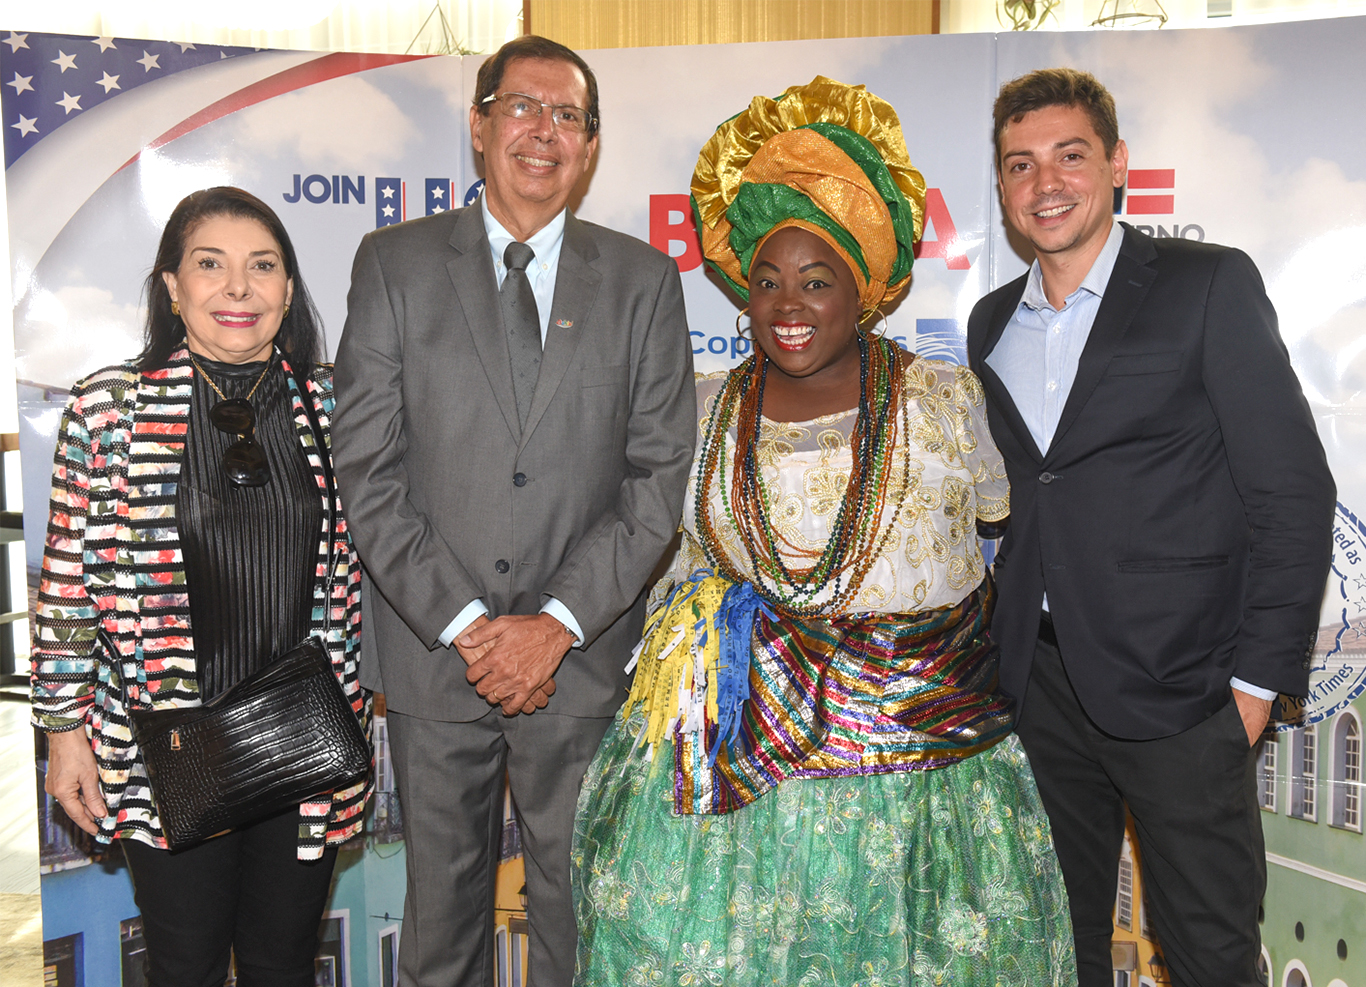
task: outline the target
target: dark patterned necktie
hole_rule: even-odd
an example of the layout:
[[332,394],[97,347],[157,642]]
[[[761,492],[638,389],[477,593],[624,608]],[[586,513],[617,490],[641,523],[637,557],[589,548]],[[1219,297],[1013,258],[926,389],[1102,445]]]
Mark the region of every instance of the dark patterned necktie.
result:
[[537,382],[542,349],[539,313],[526,270],[534,257],[534,251],[526,244],[513,241],[505,250],[504,261],[507,271],[500,293],[500,304],[511,364],[515,398],[521,427],[525,427]]

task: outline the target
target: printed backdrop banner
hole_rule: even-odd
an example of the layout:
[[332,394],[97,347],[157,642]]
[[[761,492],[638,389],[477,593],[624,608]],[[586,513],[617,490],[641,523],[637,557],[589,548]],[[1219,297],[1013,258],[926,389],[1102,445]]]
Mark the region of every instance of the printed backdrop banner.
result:
[[[1118,217],[1154,234],[1235,244],[1257,260],[1280,315],[1284,337],[1316,416],[1340,490],[1335,565],[1327,590],[1309,702],[1283,704],[1287,719],[1262,747],[1260,785],[1269,860],[1263,960],[1271,984],[1366,987],[1366,850],[1361,827],[1361,716],[1366,644],[1366,456],[1366,121],[1341,109],[1366,89],[1366,18],[1219,30],[934,36],[597,51],[588,54],[601,86],[603,127],[598,156],[573,204],[580,217],[633,234],[675,257],[682,272],[697,368],[705,372],[732,366],[750,351],[735,329],[738,304],[703,267],[686,197],[697,152],[718,123],[744,108],[753,94],[776,94],[817,74],[865,85],[898,108],[911,155],[929,182],[928,219],[911,290],[886,311],[887,334],[926,355],[961,361],[966,317],[979,296],[1023,271],[1029,255],[1005,233],[994,185],[989,111],[999,83],[1034,68],[1062,64],[1093,70],[1113,91],[1131,153],[1130,184],[1117,201]],[[81,376],[139,351],[143,289],[162,224],[183,194],[215,183],[241,185],[274,206],[291,232],[333,351],[342,328],[352,254],[365,231],[474,201],[480,178],[466,123],[479,57],[419,57],[274,51],[9,32],[0,42],[0,68],[30,594],[36,593],[55,433],[67,389]],[[45,955],[51,984],[140,984],[141,927],[120,854],[88,845],[47,798],[40,799]],[[377,726],[378,794],[365,834],[343,850],[323,929],[317,984],[393,985],[404,889],[402,829],[382,717]],[[505,827],[498,918],[501,985],[525,982],[525,928],[516,826]],[[1152,950],[1140,888],[1121,879],[1116,914],[1116,963],[1129,987],[1168,980]]]

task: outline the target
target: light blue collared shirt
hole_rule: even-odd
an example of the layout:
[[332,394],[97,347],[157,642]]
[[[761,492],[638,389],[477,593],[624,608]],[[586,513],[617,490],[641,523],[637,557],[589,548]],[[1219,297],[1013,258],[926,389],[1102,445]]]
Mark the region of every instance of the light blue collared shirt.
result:
[[[563,242],[567,210],[562,210],[557,216],[525,242],[536,255],[526,271],[536,302],[541,328],[541,341],[544,348],[557,278],[558,262]],[[485,196],[481,194],[479,201],[484,224],[488,238],[498,285],[500,290],[507,273],[503,258],[507,247],[515,238],[493,217],[487,205]]]
[[1006,386],[1040,453],[1046,455],[1075,379],[1078,364],[1123,242],[1123,228],[1115,222],[1103,248],[1079,287],[1066,298],[1062,309],[1054,309],[1045,295],[1041,269],[1037,259],[1032,264],[1021,300],[986,362]]
[[[1054,309],[1045,294],[1041,269],[1037,259],[1032,263],[1020,302],[986,362],[1005,384],[1040,453],[1047,455],[1075,379],[1078,365],[1123,243],[1124,230],[1115,222],[1106,242],[1080,286],[1065,299],[1062,309]],[[1265,700],[1275,700],[1277,692],[1257,687],[1235,677],[1230,682],[1235,689]],[[1046,594],[1041,607],[1049,610]]]
[[[554,219],[525,242],[536,255],[526,271],[537,305],[543,348],[547,336],[565,227],[567,210],[562,210]],[[499,288],[508,273],[503,261],[503,254],[514,238],[490,212],[485,197],[481,194],[479,203]],[[490,613],[483,599],[475,599],[465,606],[438,638],[442,644],[449,647],[457,635],[481,616]],[[554,597],[549,597],[541,609],[541,613],[548,613],[569,629],[575,638],[574,647],[583,644],[582,627],[567,606]]]

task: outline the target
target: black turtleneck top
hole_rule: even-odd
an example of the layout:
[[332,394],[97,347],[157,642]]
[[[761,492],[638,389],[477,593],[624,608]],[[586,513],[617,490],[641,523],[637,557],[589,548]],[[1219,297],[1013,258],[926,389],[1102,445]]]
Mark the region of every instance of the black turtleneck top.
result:
[[195,356],[197,362],[227,398],[245,398],[261,378],[250,400],[256,417],[255,438],[265,451],[272,480],[261,487],[238,487],[228,479],[221,466],[222,454],[238,437],[218,430],[209,419],[210,409],[222,399],[196,370],[176,507],[179,537],[184,561],[201,699],[208,701],[302,640],[310,633],[314,579],[325,514],[323,500],[295,429],[286,373],[276,357],[262,379],[267,363],[227,364]]

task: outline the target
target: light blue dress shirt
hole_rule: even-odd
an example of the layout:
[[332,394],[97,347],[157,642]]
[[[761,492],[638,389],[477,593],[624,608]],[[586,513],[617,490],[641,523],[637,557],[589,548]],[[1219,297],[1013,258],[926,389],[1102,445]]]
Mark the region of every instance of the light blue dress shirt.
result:
[[[1045,295],[1041,269],[1037,259],[1032,263],[1020,302],[986,361],[1005,385],[1040,453],[1047,455],[1075,379],[1078,365],[1122,245],[1124,230],[1115,222],[1106,242],[1080,286],[1065,299],[1062,309],[1055,309]],[[1274,700],[1277,694],[1234,677],[1230,682],[1234,688],[1264,700]],[[1049,609],[1046,594],[1041,607]]]
[[[567,210],[562,210],[554,219],[525,242],[536,255],[526,271],[537,305],[543,349],[547,335],[564,233]],[[507,269],[503,262],[503,254],[514,238],[489,211],[485,198],[482,194],[479,201],[499,289],[506,277]],[[489,610],[483,599],[475,599],[465,606],[442,633],[439,639],[442,644],[449,647],[460,632]],[[555,597],[549,597],[540,612],[550,614],[574,635],[574,647],[583,644],[583,629],[568,607]]]
[[[558,263],[563,241],[567,210],[562,210],[557,216],[525,242],[533,250],[535,257],[526,272],[536,301],[541,328],[541,338],[543,349],[546,340],[557,277]],[[515,239],[492,215],[482,194],[479,203],[489,243],[498,285],[500,290],[507,273],[503,258],[506,248]]]

